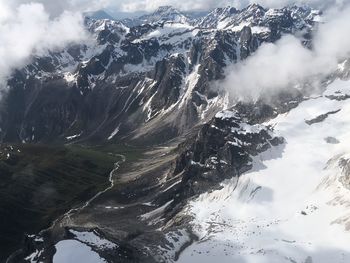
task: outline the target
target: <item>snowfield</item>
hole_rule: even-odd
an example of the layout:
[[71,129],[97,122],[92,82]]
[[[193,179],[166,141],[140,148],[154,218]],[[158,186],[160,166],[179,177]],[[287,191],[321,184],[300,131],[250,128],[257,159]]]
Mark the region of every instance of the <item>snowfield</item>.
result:
[[103,259],[95,252],[88,246],[78,241],[74,240],[64,240],[59,242],[55,246],[57,251],[53,258],[53,263],[74,263],[78,262],[91,263],[106,263],[107,261]]
[[69,231],[74,235],[76,239],[65,240],[58,242],[55,246],[56,252],[53,258],[53,263],[74,263],[78,262],[91,263],[106,263],[107,261],[99,256],[100,255],[91,248],[94,248],[99,250],[110,249],[115,249],[119,246],[101,237],[94,232],[86,232],[88,231],[81,232],[73,230]]
[[[298,107],[266,124],[273,125],[276,134],[285,138],[286,144],[274,148],[254,158],[254,165],[252,170],[244,174],[238,179],[234,178],[223,183],[223,189],[201,195],[198,199],[190,203],[188,210],[193,216],[193,227],[200,240],[192,244],[181,255],[178,262],[196,262],[275,263],[292,262],[309,263],[350,262],[350,205],[349,178],[346,174],[346,168],[341,165],[349,159],[350,145],[350,104],[345,95],[350,94],[350,81],[337,80],[330,85],[322,96],[304,101]],[[327,116],[309,125],[305,120],[314,120],[321,115]]]

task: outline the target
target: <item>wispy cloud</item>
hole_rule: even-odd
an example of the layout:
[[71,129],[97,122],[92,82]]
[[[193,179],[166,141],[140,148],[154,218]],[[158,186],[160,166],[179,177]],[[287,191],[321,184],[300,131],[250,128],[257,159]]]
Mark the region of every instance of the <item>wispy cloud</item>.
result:
[[[190,1],[184,0],[175,1],[169,0],[118,0],[116,1],[111,1],[109,5],[122,11],[130,11],[128,12],[138,11],[142,10],[151,11],[162,5],[171,5],[185,11],[198,10],[209,10],[218,7],[229,6],[227,5],[233,6],[237,8],[243,8],[252,3],[256,3],[260,4],[265,7],[272,8],[284,7],[284,6],[292,4],[305,4],[313,6],[322,9],[330,7],[328,6],[341,5],[350,1],[348,0],[194,0]],[[105,0],[103,5],[108,6],[108,0]]]
[[294,36],[287,35],[277,42],[273,43],[263,44],[254,55],[243,61],[230,67],[226,70],[227,76],[225,80],[221,85],[232,93],[236,98],[245,99],[256,99],[262,94],[272,93],[276,91],[288,88],[294,85],[315,79],[319,80],[331,73],[336,69],[339,62],[350,57],[350,36],[348,33],[348,26],[350,23],[350,8],[348,7],[339,11],[329,11],[325,18],[325,23],[320,25],[314,36],[313,43],[313,47],[310,49],[302,45],[300,39]]
[[49,13],[45,10],[44,5],[37,3],[27,3],[27,4],[11,2],[0,0],[0,67],[0,80],[2,83],[10,74],[13,69],[23,66],[28,63],[32,55],[42,55],[51,50],[61,49],[70,43],[82,41],[87,36],[84,29],[82,16],[78,13],[67,11],[62,11],[60,15],[51,19]]
[[88,11],[97,10],[103,8],[110,8],[114,10],[131,12],[140,11],[153,11],[158,7],[164,5],[171,5],[177,8],[185,11],[198,10],[209,10],[217,7],[221,7],[229,5],[239,8],[243,8],[252,3],[258,3],[265,7],[281,7],[292,4],[306,4],[320,8],[325,8],[330,6],[339,5],[350,2],[350,0],[191,0],[193,1],[181,0],[176,1],[170,0],[59,0],[11,0],[10,2],[14,5],[25,3],[35,2],[42,3],[49,12],[53,15],[57,15],[64,11],[62,10],[81,11]]

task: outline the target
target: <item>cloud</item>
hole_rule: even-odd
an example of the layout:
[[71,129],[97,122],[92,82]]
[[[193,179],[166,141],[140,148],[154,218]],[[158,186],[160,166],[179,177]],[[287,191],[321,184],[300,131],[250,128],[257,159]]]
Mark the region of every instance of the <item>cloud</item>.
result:
[[350,23],[350,6],[340,11],[329,11],[325,18],[326,22],[320,25],[314,36],[313,43],[313,47],[310,49],[302,45],[300,39],[291,35],[287,35],[275,43],[263,44],[254,55],[243,61],[230,67],[226,70],[227,76],[224,82],[219,85],[229,90],[234,97],[244,100],[255,100],[262,94],[267,94],[315,79],[319,80],[333,72],[337,67],[338,63],[350,57],[350,36],[348,33],[348,26]]
[[80,42],[87,37],[84,29],[82,16],[77,13],[67,11],[63,11],[60,15],[54,18],[50,18],[43,5],[39,3],[18,3],[17,5],[4,0],[0,0],[0,81],[3,86],[5,79],[11,74],[13,69],[21,67],[28,63],[33,55],[42,55],[51,50],[55,50],[60,49],[73,42]]
[[177,8],[185,11],[198,10],[209,10],[218,7],[223,7],[228,5],[233,6],[237,8],[243,8],[252,3],[256,3],[260,4],[265,7],[272,8],[277,8],[296,3],[297,4],[305,4],[313,6],[322,9],[328,8],[329,6],[342,5],[350,0],[191,0],[193,1],[181,0],[176,1],[170,0],[126,0],[120,1],[111,1],[109,5],[122,11],[126,11],[131,12],[138,11],[142,10],[151,11],[162,5],[171,5]]
[[[111,9],[114,11],[133,12],[140,11],[152,11],[163,5],[170,5],[184,11],[199,10],[210,10],[217,7],[221,7],[230,5],[239,8],[243,8],[252,3],[258,3],[265,7],[283,7],[294,3],[301,4],[307,4],[319,8],[325,8],[330,6],[339,5],[349,2],[350,0],[194,0],[190,1],[186,0],[180,0],[176,1],[170,0],[58,0],[36,0],[34,1],[44,5],[46,10],[53,16],[57,16],[65,10],[78,11],[84,12],[85,11],[92,11],[104,8]],[[14,5],[33,2],[33,0],[11,0],[10,2]]]
[[280,7],[296,3],[297,4],[307,4],[322,9],[329,7],[329,6],[340,5],[350,2],[350,0],[191,0],[193,1],[181,0],[176,1],[170,0],[58,0],[13,0],[9,1],[5,0],[0,0],[0,2],[8,2],[13,6],[17,6],[21,4],[32,3],[32,2],[41,3],[49,13],[52,16],[57,16],[66,10],[83,12],[88,11],[93,11],[101,9],[109,9],[113,11],[131,12],[144,11],[150,12],[163,5],[170,5],[184,11],[201,10],[210,10],[217,7],[232,6],[239,8],[243,8],[252,3],[257,3],[269,8]]
[[[81,12],[93,10],[97,10],[106,7],[110,5],[115,1],[109,0],[10,0],[12,1],[4,0],[0,0],[0,2],[6,3],[7,2],[11,7],[15,7],[24,4],[37,3],[43,5],[45,9],[50,15],[54,17],[59,15],[66,11],[77,12]],[[117,1],[115,2],[120,5],[121,1]]]
[[[0,0],[0,54],[1,58],[0,65],[0,80],[4,80],[14,69],[22,66],[29,62],[32,55],[41,55],[50,50],[60,49],[73,42],[80,42],[87,37],[84,28],[81,13],[88,10],[96,10],[101,8],[110,7],[125,11],[152,10],[161,5],[169,4],[184,10],[209,9],[218,6],[232,5],[238,7],[242,7],[252,2],[257,2],[265,6],[282,6],[296,1],[289,0],[196,0],[188,1],[180,0],[175,2],[168,0],[58,0]],[[255,56],[249,59],[241,65],[231,70],[238,74],[230,74],[227,79],[242,83],[243,93],[252,86],[264,88],[269,87],[282,86],[288,81],[304,79],[311,74],[322,74],[334,61],[329,58],[334,57],[345,56],[341,52],[348,50],[349,44],[343,39],[347,34],[346,29],[338,24],[349,25],[349,20],[342,11],[343,21],[339,19],[322,26],[316,37],[314,51],[309,51],[300,45],[298,39],[290,36],[283,39],[277,43],[262,46]],[[347,4],[350,0],[314,0],[304,1],[298,0],[299,3],[306,3],[314,5],[327,5],[332,4],[337,6]],[[255,83],[253,79],[248,81],[251,72],[250,68],[253,68],[255,73],[260,75],[260,80]],[[269,76],[280,69],[282,73],[272,81]],[[304,72],[298,72],[297,68],[305,68]],[[315,64],[320,69],[314,73]]]

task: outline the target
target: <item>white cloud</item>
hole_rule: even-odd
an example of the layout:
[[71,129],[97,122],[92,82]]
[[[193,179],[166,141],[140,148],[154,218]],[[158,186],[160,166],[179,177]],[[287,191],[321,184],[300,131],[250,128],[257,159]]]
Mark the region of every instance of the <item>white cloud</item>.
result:
[[124,0],[122,1],[111,1],[110,4],[122,11],[130,11],[128,12],[138,11],[142,10],[151,11],[162,5],[171,5],[175,7],[185,11],[198,10],[209,10],[217,7],[221,7],[229,5],[238,8],[243,8],[252,3],[256,3],[260,4],[265,7],[284,7],[284,6],[296,3],[299,4],[306,4],[320,8],[324,8],[335,5],[341,5],[345,3],[349,2],[349,0],[191,0],[193,1],[181,0],[176,1],[170,0]]
[[[12,7],[18,6],[22,4],[37,3],[42,4],[47,12],[52,16],[57,16],[64,12],[64,11],[81,12],[89,10],[97,10],[106,7],[111,4],[115,1],[109,0],[11,0],[11,2],[7,0],[0,0],[0,2],[6,3]],[[117,2],[121,3],[121,1],[116,1]]]
[[226,88],[236,97],[242,99],[257,99],[261,93],[268,93],[287,88],[293,85],[314,79],[319,79],[326,76],[336,69],[338,62],[350,57],[350,36],[348,33],[348,26],[350,23],[350,8],[348,7],[339,12],[331,11],[326,17],[327,22],[319,26],[318,30],[315,34],[313,42],[313,48],[309,49],[301,45],[300,40],[293,36],[289,35],[282,37],[282,39],[275,43],[263,44],[254,55],[242,62],[232,66],[227,69],[227,76],[225,80],[221,85]]
[[56,16],[60,14],[65,10],[85,12],[83,11],[92,11],[105,8],[115,11],[131,12],[142,11],[154,11],[157,7],[165,5],[170,5],[184,11],[201,10],[209,10],[217,7],[232,6],[239,8],[243,8],[252,3],[258,3],[265,7],[281,7],[295,3],[300,4],[305,4],[320,8],[320,9],[336,5],[342,5],[350,2],[350,0],[191,0],[193,1],[183,0],[174,1],[172,0],[58,0],[13,0],[9,1],[5,0],[0,0],[0,2],[7,2],[12,6],[18,6],[19,4],[30,3],[34,2],[43,4],[45,8],[52,16]]
[[12,5],[17,5],[23,3],[29,3],[34,1],[43,4],[48,11],[53,15],[57,15],[61,13],[65,10],[78,11],[86,11],[97,10],[103,8],[110,8],[114,10],[130,12],[141,11],[153,11],[158,7],[164,5],[170,5],[185,11],[198,10],[209,10],[217,7],[221,7],[229,5],[239,8],[243,8],[252,3],[258,3],[265,7],[282,7],[294,3],[311,5],[320,8],[324,8],[328,6],[344,4],[350,1],[350,0],[191,0],[193,1],[183,0],[174,1],[172,0],[58,0],[11,0]]
[[[224,6],[229,4],[239,7],[244,6],[251,2],[257,2],[267,6],[281,6],[295,2],[291,0],[198,0],[187,1],[181,0],[175,2],[168,0],[62,0],[35,0],[0,0],[0,54],[2,58],[0,62],[0,79],[7,77],[15,67],[20,67],[29,62],[31,55],[40,55],[47,51],[61,48],[72,42],[78,42],[86,37],[81,16],[82,11],[98,9],[104,7],[113,6],[117,9],[130,11],[143,10],[152,10],[161,5],[169,4],[184,10],[209,9],[218,6]],[[330,58],[343,56],[350,46],[345,37],[347,33],[345,27],[338,24],[350,25],[344,10],[339,18],[324,25],[316,36],[315,47],[314,51],[308,51],[300,45],[298,40],[291,36],[287,37],[275,44],[263,46],[254,57],[250,58],[243,64],[231,71],[239,73],[231,75],[227,78],[242,83],[243,94],[251,86],[269,87],[282,86],[287,81],[303,79],[311,74],[324,74],[323,71],[328,71],[327,67],[332,66],[335,60]],[[322,4],[332,4],[339,5],[349,2],[350,0],[310,0],[303,2],[315,5]],[[249,79],[252,74],[250,68],[260,75],[260,80]],[[268,77],[274,74],[278,69],[281,73],[272,80]],[[315,72],[314,67],[320,68]],[[297,71],[300,67],[304,71]]]
[[14,2],[10,3],[0,0],[0,67],[0,81],[4,81],[10,74],[13,69],[23,66],[28,63],[32,55],[41,55],[50,50],[54,50],[62,48],[70,43],[82,41],[87,36],[84,29],[82,15],[66,11],[62,12],[57,18],[51,18],[45,10],[43,5],[39,3],[32,3],[15,5]]

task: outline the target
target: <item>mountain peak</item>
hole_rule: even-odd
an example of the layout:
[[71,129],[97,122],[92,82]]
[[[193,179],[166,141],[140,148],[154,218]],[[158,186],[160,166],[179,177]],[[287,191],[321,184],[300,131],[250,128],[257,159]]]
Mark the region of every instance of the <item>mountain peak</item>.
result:
[[161,6],[157,8],[154,12],[140,17],[139,20],[142,22],[150,23],[167,22],[169,21],[174,22],[178,22],[185,23],[189,21],[190,20],[186,15],[175,8],[171,6],[167,5],[168,6]]
[[154,12],[149,15],[152,16],[161,16],[165,17],[172,16],[183,16],[185,17],[184,13],[183,13],[177,9],[172,6],[168,5],[164,5],[166,6],[161,6],[157,8]]
[[156,13],[160,13],[172,11],[177,11],[178,13],[178,10],[173,7],[169,5],[163,5],[165,6],[160,6],[153,12]]
[[229,6],[224,7],[220,8],[221,7],[214,9],[213,13],[214,12],[215,13],[219,13],[234,14],[238,12],[238,11],[235,7]]
[[96,10],[98,11],[88,12],[87,12],[84,14],[85,16],[90,18],[99,20],[100,19],[105,19],[114,20],[114,18],[109,14],[105,11],[103,10]]
[[249,4],[247,7],[247,9],[264,9],[262,6],[256,3],[251,3],[253,4]]
[[253,3],[249,5],[245,8],[241,10],[243,11],[256,12],[266,12],[266,9],[260,5],[255,3]]

